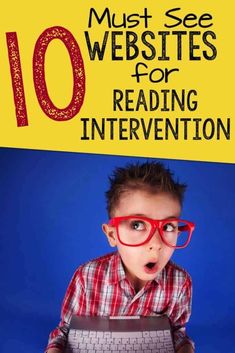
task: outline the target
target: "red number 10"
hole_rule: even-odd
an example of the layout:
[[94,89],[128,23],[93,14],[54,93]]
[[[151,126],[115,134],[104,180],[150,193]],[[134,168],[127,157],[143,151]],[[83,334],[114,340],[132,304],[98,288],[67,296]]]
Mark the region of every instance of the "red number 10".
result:
[[[33,58],[33,77],[35,90],[39,104],[44,113],[50,118],[57,121],[65,121],[71,119],[80,111],[85,95],[85,73],[83,59],[78,44],[72,34],[66,29],[62,27],[56,26],[47,29],[41,34],[36,43]],[[49,97],[45,77],[45,55],[48,45],[54,39],[59,39],[63,42],[67,49],[70,57],[73,74],[73,95],[70,103],[65,109],[60,109],[55,106]],[[7,32],[6,36],[11,75],[16,114],[17,126],[28,126],[28,120],[24,89],[19,50],[17,36],[16,32]]]

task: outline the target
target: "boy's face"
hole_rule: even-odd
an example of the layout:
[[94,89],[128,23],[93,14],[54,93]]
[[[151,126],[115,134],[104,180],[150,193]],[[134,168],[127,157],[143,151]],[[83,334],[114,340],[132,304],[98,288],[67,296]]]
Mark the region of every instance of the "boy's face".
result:
[[[141,289],[145,284],[147,282],[154,279],[159,272],[163,269],[171,257],[174,250],[166,245],[162,240],[157,229],[148,243],[135,247],[126,246],[120,243],[116,233],[116,228],[104,223],[103,228],[109,242],[112,247],[117,246],[120,255],[125,268],[126,274],[136,290]],[[126,192],[121,195],[119,202],[113,212],[113,217],[128,216],[144,216],[153,219],[162,220],[170,218],[177,218],[180,216],[181,208],[179,201],[171,195],[166,193],[152,194],[146,191],[140,190]],[[147,267],[149,263],[155,264],[152,268]]]

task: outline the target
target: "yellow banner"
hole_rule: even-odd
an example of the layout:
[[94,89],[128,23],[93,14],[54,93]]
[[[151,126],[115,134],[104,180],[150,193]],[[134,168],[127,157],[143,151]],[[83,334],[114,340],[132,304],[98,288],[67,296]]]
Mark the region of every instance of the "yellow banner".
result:
[[233,88],[234,76],[232,33],[232,11],[221,1],[152,1],[113,1],[71,1],[65,2],[51,1],[29,2],[25,0],[19,2],[14,0],[1,6],[0,18],[0,117],[0,146],[10,147],[154,157],[226,162],[235,163],[235,153]]

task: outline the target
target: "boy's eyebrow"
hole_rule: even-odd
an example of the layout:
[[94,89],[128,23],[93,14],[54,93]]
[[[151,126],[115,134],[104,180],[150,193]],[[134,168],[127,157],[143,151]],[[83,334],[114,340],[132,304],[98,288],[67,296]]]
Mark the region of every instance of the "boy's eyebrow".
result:
[[[147,216],[147,215],[139,213],[135,214],[131,214],[126,216],[131,216],[135,217],[136,216],[145,217],[150,219],[154,219],[152,218]],[[179,214],[178,216],[174,215],[172,216],[168,216],[168,217],[161,219],[164,220],[169,220],[173,218],[179,218]]]

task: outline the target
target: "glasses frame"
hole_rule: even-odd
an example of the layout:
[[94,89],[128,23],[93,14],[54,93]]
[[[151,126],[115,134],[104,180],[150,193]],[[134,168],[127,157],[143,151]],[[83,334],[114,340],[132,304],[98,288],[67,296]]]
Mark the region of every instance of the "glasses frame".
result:
[[[118,239],[121,244],[126,246],[135,247],[143,245],[150,241],[150,240],[153,236],[156,230],[158,230],[160,236],[163,243],[168,246],[175,249],[182,249],[186,247],[189,243],[191,239],[192,233],[193,232],[195,228],[195,224],[192,222],[185,220],[184,220],[177,218],[173,218],[161,220],[156,220],[146,217],[142,216],[138,216],[132,215],[134,216],[129,216],[115,217],[110,219],[109,221],[109,225],[115,227],[117,233]],[[129,244],[122,241],[119,234],[119,226],[120,222],[124,220],[128,220],[129,219],[136,219],[146,221],[150,223],[151,227],[151,229],[149,235],[146,240],[138,244]],[[188,228],[189,233],[188,238],[185,244],[183,245],[176,245],[174,246],[170,244],[164,239],[163,232],[163,226],[171,221],[184,222]],[[180,227],[184,229],[179,230],[179,235],[181,230],[186,230],[184,225]]]

